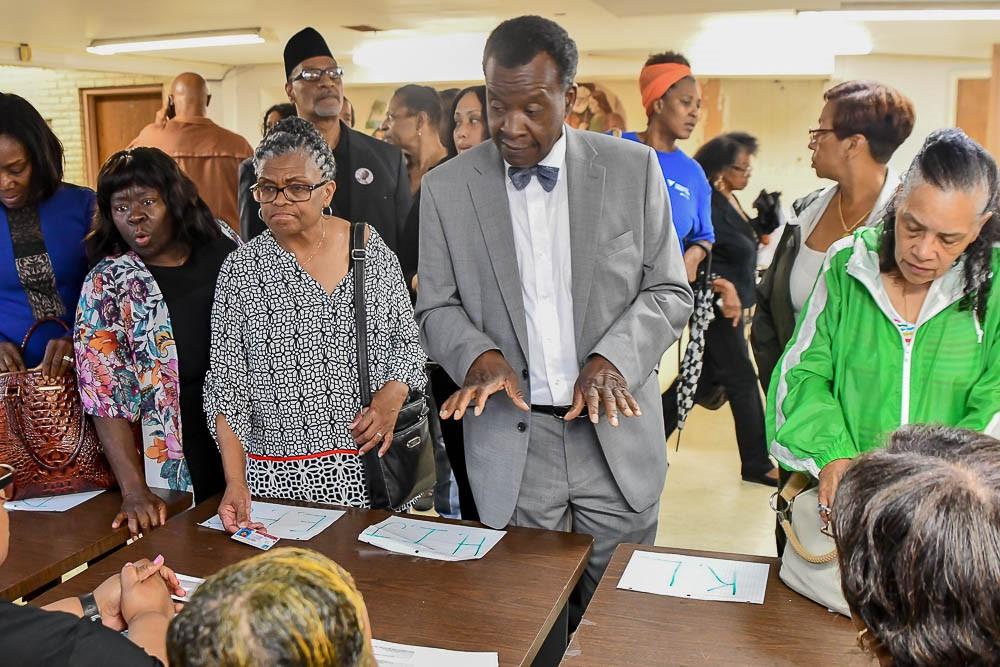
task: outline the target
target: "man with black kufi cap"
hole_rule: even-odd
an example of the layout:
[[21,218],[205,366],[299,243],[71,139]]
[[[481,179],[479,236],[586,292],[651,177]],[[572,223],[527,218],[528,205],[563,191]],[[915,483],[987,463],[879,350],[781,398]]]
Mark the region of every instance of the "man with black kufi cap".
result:
[[[342,72],[324,39],[315,29],[308,27],[291,36],[284,49],[285,89],[299,116],[313,123],[332,148],[336,161],[337,175],[333,206],[335,215],[356,222],[364,221],[374,226],[390,248],[398,253],[400,235],[411,205],[411,196],[405,160],[399,149],[348,127],[340,118],[344,100]],[[247,240],[261,233],[266,228],[259,215],[259,206],[248,190],[257,181],[251,160],[247,160],[240,168],[239,201],[242,237]]]

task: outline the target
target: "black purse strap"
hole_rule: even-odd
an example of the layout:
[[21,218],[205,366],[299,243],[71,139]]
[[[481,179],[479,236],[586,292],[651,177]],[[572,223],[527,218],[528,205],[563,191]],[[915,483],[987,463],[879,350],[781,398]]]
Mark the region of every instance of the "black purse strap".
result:
[[350,256],[354,272],[354,308],[356,328],[359,384],[362,407],[368,407],[371,402],[371,395],[367,343],[367,327],[366,306],[364,288],[366,254],[365,239],[366,223],[353,222],[351,232],[351,247]]

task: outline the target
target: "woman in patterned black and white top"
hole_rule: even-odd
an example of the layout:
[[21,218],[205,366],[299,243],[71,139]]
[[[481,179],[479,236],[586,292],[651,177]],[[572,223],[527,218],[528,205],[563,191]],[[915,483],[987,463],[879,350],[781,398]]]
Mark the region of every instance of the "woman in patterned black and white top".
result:
[[249,511],[252,495],[365,507],[369,503],[360,455],[377,446],[383,454],[390,446],[398,411],[411,388],[423,389],[425,357],[397,257],[372,228],[368,228],[365,286],[371,383],[375,390],[370,408],[361,410],[358,378],[352,278],[349,261],[350,222],[327,214],[336,186],[334,156],[313,125],[297,117],[279,121],[256,149],[254,161],[258,179],[252,190],[269,230],[229,256],[220,271],[212,319],[211,371],[205,382],[205,409],[221,450],[228,486],[219,507],[219,515],[229,532],[252,523]]

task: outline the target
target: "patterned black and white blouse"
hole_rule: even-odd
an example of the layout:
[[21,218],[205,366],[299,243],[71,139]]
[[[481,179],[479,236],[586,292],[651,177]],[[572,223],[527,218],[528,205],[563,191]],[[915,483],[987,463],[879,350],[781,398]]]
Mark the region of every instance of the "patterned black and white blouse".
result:
[[[211,369],[205,381],[205,411],[214,436],[216,414],[224,415],[246,451],[248,487],[253,495],[364,507],[369,504],[359,453],[348,427],[360,409],[353,297],[353,270],[328,294],[267,231],[228,256],[221,269],[212,314]],[[427,380],[424,369],[426,360],[397,257],[371,227],[364,284],[367,306],[370,377],[373,392],[392,379],[423,390]]]

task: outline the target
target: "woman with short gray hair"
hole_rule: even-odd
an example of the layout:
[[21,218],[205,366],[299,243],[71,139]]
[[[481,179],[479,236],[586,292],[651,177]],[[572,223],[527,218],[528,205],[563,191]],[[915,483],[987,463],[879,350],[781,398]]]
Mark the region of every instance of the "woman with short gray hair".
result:
[[229,532],[251,524],[250,495],[364,507],[370,505],[360,456],[376,447],[383,454],[391,444],[397,413],[410,390],[425,387],[425,358],[398,260],[375,231],[369,226],[364,290],[367,303],[369,370],[373,392],[371,406],[362,411],[358,376],[350,249],[351,223],[331,215],[330,205],[335,189],[336,164],[331,149],[312,125],[299,117],[278,122],[255,149],[254,162],[257,178],[251,193],[261,205],[260,216],[269,229],[229,257],[220,271],[212,318],[211,370],[205,382],[205,411],[221,451],[227,484],[218,512]]

